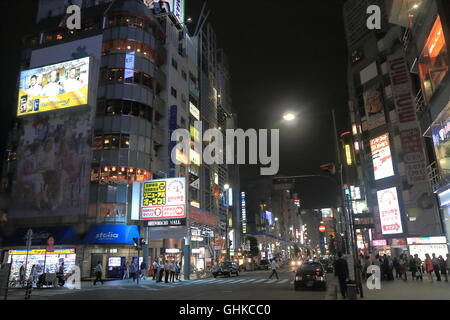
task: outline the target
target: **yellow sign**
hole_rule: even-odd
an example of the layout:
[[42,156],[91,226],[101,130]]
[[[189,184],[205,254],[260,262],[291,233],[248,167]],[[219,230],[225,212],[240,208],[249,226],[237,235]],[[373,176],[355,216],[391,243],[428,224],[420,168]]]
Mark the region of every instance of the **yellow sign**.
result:
[[144,183],[143,190],[143,206],[164,205],[166,204],[166,181],[158,181],[154,182],[148,182]]
[[345,145],[346,157],[347,161],[347,165],[351,166],[352,164],[352,157],[351,152],[350,145]]
[[88,98],[90,58],[86,57],[81,59],[73,60],[43,67],[22,71],[20,75],[19,94],[18,98],[17,115],[20,116],[67,108],[84,105],[88,104]]

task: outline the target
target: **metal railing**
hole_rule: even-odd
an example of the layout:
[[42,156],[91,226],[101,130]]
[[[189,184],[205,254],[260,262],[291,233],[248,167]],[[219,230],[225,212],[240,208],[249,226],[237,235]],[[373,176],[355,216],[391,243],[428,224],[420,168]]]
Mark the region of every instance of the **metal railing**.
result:
[[437,191],[438,190],[445,185],[450,183],[450,170],[448,169],[439,169],[437,163],[433,161],[427,168],[428,175],[431,183],[432,185],[433,191]]
[[416,112],[423,112],[425,109],[425,101],[423,93],[424,92],[420,89],[417,93],[415,98],[416,108]]

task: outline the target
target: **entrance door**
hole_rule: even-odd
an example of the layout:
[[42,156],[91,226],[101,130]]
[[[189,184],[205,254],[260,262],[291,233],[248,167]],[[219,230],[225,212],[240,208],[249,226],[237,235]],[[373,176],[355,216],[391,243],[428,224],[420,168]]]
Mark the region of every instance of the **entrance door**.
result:
[[106,270],[104,265],[103,262],[104,255],[102,254],[91,254],[91,277],[95,277],[95,269],[98,263],[98,261],[100,261],[103,267],[104,272]]

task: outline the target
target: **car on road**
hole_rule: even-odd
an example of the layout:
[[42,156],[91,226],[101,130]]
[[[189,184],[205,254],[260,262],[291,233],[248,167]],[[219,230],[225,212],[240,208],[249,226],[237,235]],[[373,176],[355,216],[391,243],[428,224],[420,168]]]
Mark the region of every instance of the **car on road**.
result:
[[232,275],[239,276],[239,268],[236,263],[228,262],[223,262],[218,265],[218,266],[212,273],[215,279],[217,276],[231,277]]
[[261,260],[257,267],[258,270],[269,270],[270,268],[270,264],[269,260]]
[[323,266],[320,262],[312,261],[306,261],[295,271],[294,288],[296,291],[302,288],[308,289],[319,288],[325,291],[327,287],[326,272]]

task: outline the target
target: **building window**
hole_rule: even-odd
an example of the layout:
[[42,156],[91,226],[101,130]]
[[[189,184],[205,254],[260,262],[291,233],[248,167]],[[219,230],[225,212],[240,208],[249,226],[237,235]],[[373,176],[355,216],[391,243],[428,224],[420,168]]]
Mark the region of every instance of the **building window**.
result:
[[[153,110],[150,106],[140,103],[134,101],[124,100],[99,100],[97,104],[97,115],[131,115],[143,118],[151,122],[153,121]],[[97,147],[97,141],[94,146]],[[156,116],[160,116],[158,112]]]
[[132,184],[133,181],[137,181],[142,182],[151,179],[151,173],[150,171],[137,168],[114,166],[102,166],[94,165],[91,169],[91,183],[110,184]]
[[181,74],[183,79],[186,80],[187,80],[187,73],[183,70],[182,69]]
[[449,64],[448,58],[448,54],[445,36],[440,17],[438,16],[419,59],[419,68],[423,93],[426,101],[428,102],[443,80],[447,73]]
[[114,68],[112,69],[101,69],[101,78],[103,83],[114,82],[123,83],[123,82],[131,84],[138,84],[146,87],[153,90],[153,80],[151,76],[145,73],[135,70],[126,69],[118,68]]
[[176,70],[178,70],[178,64],[176,60],[172,58],[172,67]]
[[111,40],[103,43],[102,48],[102,55],[106,55],[115,53],[119,53],[136,52],[140,56],[150,60],[151,62],[155,63],[155,55],[153,50],[148,45],[144,43],[131,40]]
[[171,87],[171,95],[176,98],[177,98],[177,90],[175,88]]

